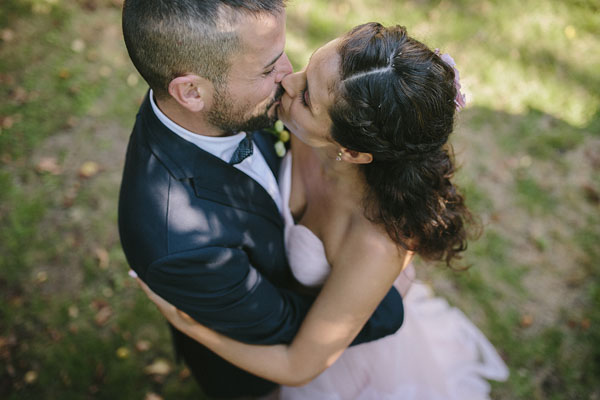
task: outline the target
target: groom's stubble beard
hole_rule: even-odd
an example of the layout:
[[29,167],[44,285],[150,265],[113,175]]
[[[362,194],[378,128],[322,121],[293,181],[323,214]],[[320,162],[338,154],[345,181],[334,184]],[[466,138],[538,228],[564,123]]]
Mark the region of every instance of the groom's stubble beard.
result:
[[277,114],[276,109],[270,117],[269,111],[274,104],[280,100],[284,92],[284,89],[280,84],[273,98],[264,108],[260,113],[247,117],[245,114],[246,110],[233,109],[234,102],[225,88],[215,88],[215,93],[213,105],[207,115],[209,123],[221,130],[226,134],[233,134],[242,131],[249,132],[266,128],[271,127],[277,119]]

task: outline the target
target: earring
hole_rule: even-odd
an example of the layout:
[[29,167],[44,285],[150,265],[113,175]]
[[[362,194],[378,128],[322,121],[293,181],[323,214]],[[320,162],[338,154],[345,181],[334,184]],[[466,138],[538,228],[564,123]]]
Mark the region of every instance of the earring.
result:
[[340,151],[337,153],[336,160],[337,161],[341,161],[342,159],[342,151]]

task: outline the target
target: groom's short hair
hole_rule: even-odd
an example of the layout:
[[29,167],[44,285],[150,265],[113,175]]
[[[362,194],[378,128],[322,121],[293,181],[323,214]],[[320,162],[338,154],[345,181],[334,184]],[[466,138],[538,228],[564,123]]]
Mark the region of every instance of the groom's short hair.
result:
[[125,43],[130,57],[135,67],[159,98],[168,96],[168,85],[174,78],[190,73],[196,74],[208,79],[216,85],[221,87],[226,81],[233,56],[241,47],[241,42],[237,32],[237,24],[240,17],[249,16],[265,13],[277,14],[282,12],[285,6],[285,0],[221,0],[125,0],[123,8],[123,17],[122,21]]

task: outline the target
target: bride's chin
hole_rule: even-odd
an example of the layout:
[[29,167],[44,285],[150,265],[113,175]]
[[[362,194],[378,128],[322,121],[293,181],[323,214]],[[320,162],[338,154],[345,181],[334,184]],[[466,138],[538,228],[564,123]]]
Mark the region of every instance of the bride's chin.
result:
[[277,118],[280,120],[287,126],[287,122],[289,121],[288,116],[285,110],[282,106],[281,103],[277,108]]

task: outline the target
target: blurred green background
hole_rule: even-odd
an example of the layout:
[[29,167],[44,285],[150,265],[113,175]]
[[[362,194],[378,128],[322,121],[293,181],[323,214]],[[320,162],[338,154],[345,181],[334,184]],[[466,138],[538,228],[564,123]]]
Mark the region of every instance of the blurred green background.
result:
[[[418,275],[476,322],[498,349],[512,371],[508,383],[493,384],[493,399],[600,399],[600,3],[596,0],[520,0],[308,1],[292,0],[288,7],[288,53],[296,69],[302,67],[314,49],[355,25],[369,21],[405,25],[413,36],[452,55],[458,64],[469,105],[461,114],[453,140],[460,169],[457,178],[486,229],[479,240],[471,243],[464,262],[472,267],[466,272],[455,272],[442,267],[418,262]],[[204,398],[186,369],[174,363],[166,323],[126,274],[128,268],[120,247],[116,225],[118,191],[125,148],[138,105],[147,88],[130,64],[122,40],[120,24],[121,0],[2,0],[0,11],[0,399],[189,399]]]

